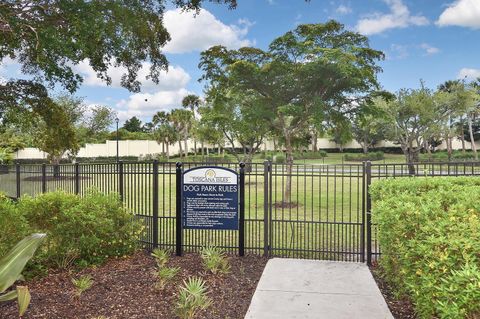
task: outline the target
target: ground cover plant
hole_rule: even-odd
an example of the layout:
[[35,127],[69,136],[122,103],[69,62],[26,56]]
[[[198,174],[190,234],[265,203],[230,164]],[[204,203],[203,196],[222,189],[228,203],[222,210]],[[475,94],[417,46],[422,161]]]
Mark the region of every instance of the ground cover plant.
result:
[[176,306],[176,312],[178,316],[182,319],[191,319],[195,317],[198,311],[202,310],[206,310],[211,304],[211,299],[206,295],[208,290],[204,280],[198,277],[191,277],[184,281],[182,287],[180,287],[178,299]]
[[459,177],[437,178],[410,178],[382,181],[373,184],[371,192],[374,205],[373,219],[379,228],[379,241],[382,248],[382,256],[380,264],[387,280],[395,289],[399,295],[405,294],[410,297],[420,318],[478,318],[480,314],[480,246],[480,180],[476,178]]
[[78,278],[72,278],[72,284],[74,285],[75,289],[75,294],[79,299],[83,293],[92,287],[93,283],[92,277],[89,275],[84,275],[86,276],[81,276]]
[[212,246],[208,246],[201,249],[200,254],[205,268],[214,274],[219,274],[217,273],[224,274],[229,271],[230,267],[226,254],[218,248]]

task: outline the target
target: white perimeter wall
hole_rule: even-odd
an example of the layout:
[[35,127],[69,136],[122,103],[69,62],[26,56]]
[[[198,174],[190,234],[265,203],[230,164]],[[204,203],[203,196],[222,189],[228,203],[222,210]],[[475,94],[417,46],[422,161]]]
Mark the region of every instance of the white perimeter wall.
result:
[[[151,140],[121,140],[119,143],[119,156],[133,156],[138,157],[150,154],[157,154],[162,153],[162,146],[155,141]],[[87,144],[79,150],[78,157],[88,157],[92,158],[99,157],[116,157],[116,140],[109,140],[102,144]],[[26,148],[16,152],[15,159],[42,159],[47,158],[47,154],[35,148]],[[335,143],[326,138],[319,138],[317,141],[317,149],[330,149],[339,147]],[[170,155],[174,155],[179,154],[179,148],[178,143],[169,146]],[[397,147],[399,146],[387,141],[381,141],[375,147]],[[356,141],[352,141],[343,146],[346,148],[362,148]],[[260,148],[263,150],[273,150],[273,142],[268,141]],[[453,141],[453,149],[461,149],[462,145],[460,140],[457,139]],[[189,139],[188,144],[189,151],[193,151],[193,141]],[[446,149],[445,142],[436,149]],[[476,141],[477,149],[480,149],[480,141]],[[470,142],[465,142],[467,149],[470,149]],[[197,148],[200,148],[200,143],[197,143]],[[182,141],[182,148],[184,146]]]

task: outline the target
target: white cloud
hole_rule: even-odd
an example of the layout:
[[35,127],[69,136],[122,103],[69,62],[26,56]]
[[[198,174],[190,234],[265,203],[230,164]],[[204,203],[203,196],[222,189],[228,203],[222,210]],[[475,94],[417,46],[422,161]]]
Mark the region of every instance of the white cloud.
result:
[[335,11],[337,12],[335,13],[346,15],[346,14],[350,14],[352,12],[352,8],[348,6],[345,5],[341,5],[337,7]]
[[425,51],[425,55],[432,55],[436,54],[440,52],[440,49],[430,45],[427,43],[422,43],[421,45],[420,43],[420,48],[424,50]]
[[201,9],[197,15],[191,11],[182,11],[181,9],[167,10],[164,16],[164,24],[171,36],[171,41],[162,49],[168,53],[183,53],[195,51],[202,51],[214,45],[223,45],[229,48],[237,48],[252,45],[251,41],[245,38],[252,23],[245,19],[240,19],[236,25],[226,25],[219,20],[207,10]]
[[184,96],[193,93],[183,88],[178,90],[168,91],[160,91],[153,93],[139,93],[133,94],[127,99],[122,100],[117,103],[116,108],[120,120],[125,120],[134,116],[149,119],[158,111],[168,111],[174,108],[181,107],[181,102]]
[[[142,84],[141,88],[142,92],[155,92],[161,90],[177,90],[186,86],[192,77],[182,68],[178,66],[170,66],[168,71],[161,71],[158,84],[154,83],[152,80],[147,78],[151,64],[145,61],[138,73],[138,79]],[[84,77],[84,85],[93,86],[107,86],[106,82],[98,78],[94,70],[89,65],[85,60],[74,66],[74,70]],[[112,80],[111,87],[117,88],[121,87],[121,76],[126,73],[126,69],[122,67],[110,67],[108,70],[108,74]]]
[[356,28],[360,33],[367,35],[377,34],[390,29],[401,28],[405,28],[412,25],[421,26],[429,24],[428,18],[420,15],[411,15],[411,14],[407,6],[400,0],[383,0],[390,7],[390,13],[375,13],[358,21]]
[[386,54],[386,59],[389,60],[395,60],[404,59],[408,57],[409,55],[408,47],[407,45],[395,44],[391,44],[389,51]]
[[462,68],[459,72],[457,76],[458,79],[465,79],[463,78],[471,79],[475,79],[479,77],[480,77],[480,69],[468,68]]
[[442,13],[436,23],[439,26],[456,26],[469,27],[475,29],[480,28],[480,0],[457,0],[448,6]]

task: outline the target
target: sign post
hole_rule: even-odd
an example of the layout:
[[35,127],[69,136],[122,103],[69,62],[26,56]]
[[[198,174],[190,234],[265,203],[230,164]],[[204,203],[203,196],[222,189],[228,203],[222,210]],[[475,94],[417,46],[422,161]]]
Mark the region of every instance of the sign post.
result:
[[179,257],[182,253],[182,229],[228,230],[239,230],[239,255],[244,256],[244,186],[245,172],[243,163],[240,164],[240,174],[233,170],[228,168],[211,166],[204,166],[192,168],[182,172],[181,167],[181,163],[177,163],[177,216],[176,220],[177,242],[176,250]]
[[176,210],[176,254],[178,256],[182,256],[183,251],[182,248],[183,244],[182,223],[182,163],[177,161],[176,166]]
[[245,198],[245,165],[242,161],[242,163],[240,163],[240,214],[239,237],[239,256],[244,256],[245,244],[245,209],[245,204],[244,206]]

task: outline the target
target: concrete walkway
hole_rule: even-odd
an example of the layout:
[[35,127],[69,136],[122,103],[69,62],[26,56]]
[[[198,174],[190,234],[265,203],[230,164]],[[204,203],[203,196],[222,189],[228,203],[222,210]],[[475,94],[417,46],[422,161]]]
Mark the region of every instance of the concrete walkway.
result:
[[366,264],[355,263],[275,258],[268,261],[260,280],[245,318],[263,319],[276,318],[310,318],[347,319],[363,318],[378,319],[393,318],[384,299],[379,290]]

